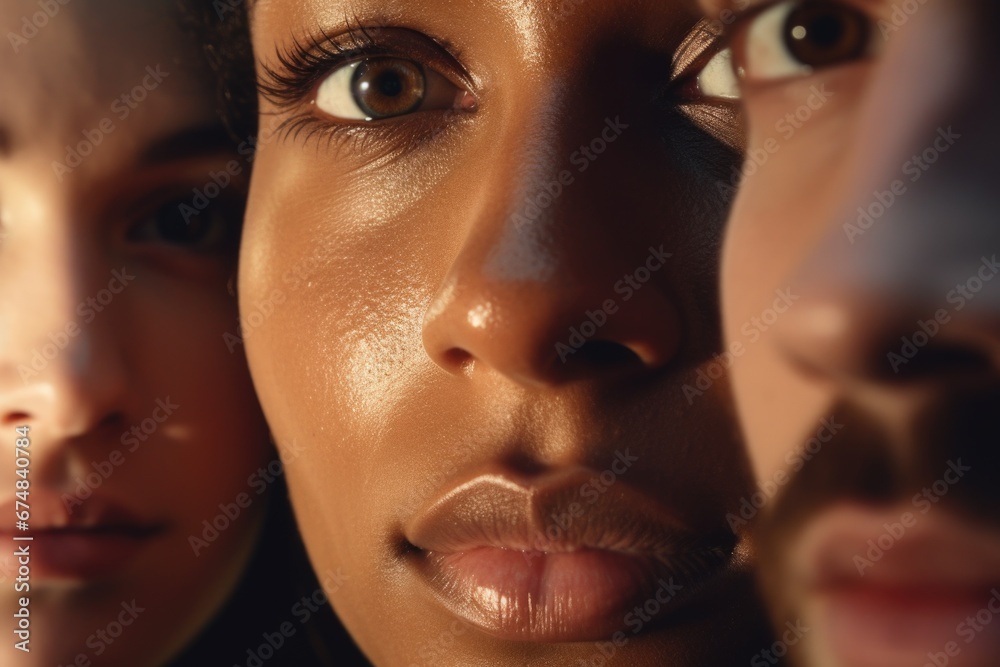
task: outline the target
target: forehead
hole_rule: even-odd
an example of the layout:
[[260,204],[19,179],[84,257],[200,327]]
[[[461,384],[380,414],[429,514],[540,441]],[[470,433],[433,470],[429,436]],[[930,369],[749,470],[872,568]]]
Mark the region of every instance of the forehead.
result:
[[522,48],[524,60],[532,60],[534,49],[573,48],[573,43],[564,41],[568,37],[595,39],[600,36],[593,31],[612,23],[621,28],[631,28],[642,40],[660,44],[677,36],[673,31],[663,29],[665,25],[679,29],[699,15],[698,0],[280,0],[247,0],[254,32],[288,26],[295,32],[351,22],[366,25],[404,23],[416,29],[431,29],[440,36],[462,34],[472,41],[480,39],[514,42]]
[[194,39],[185,34],[176,0],[102,0],[38,2],[34,0],[4,0],[0,5],[0,35],[6,36],[0,43],[0,130],[10,151],[47,142],[64,147],[107,119],[124,131],[109,135],[109,141],[140,141],[143,134],[160,134],[162,130],[212,113],[212,80]]

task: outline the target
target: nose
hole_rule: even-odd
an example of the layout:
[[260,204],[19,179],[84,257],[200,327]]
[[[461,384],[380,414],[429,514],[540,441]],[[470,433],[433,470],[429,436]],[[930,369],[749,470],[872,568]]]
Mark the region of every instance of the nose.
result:
[[114,273],[100,261],[100,251],[84,238],[57,238],[48,234],[37,243],[28,242],[15,231],[9,236],[4,268],[0,270],[5,287],[0,292],[5,343],[0,354],[0,420],[5,428],[26,424],[53,440],[75,438],[120,417],[129,384],[114,300],[120,298],[121,286],[115,283]]
[[[503,156],[481,182],[490,183],[471,198],[464,223],[467,233],[427,311],[423,327],[423,344],[430,358],[448,372],[458,374],[484,366],[522,386],[553,386],[576,381],[639,376],[661,369],[675,357],[681,338],[681,323],[669,282],[675,274],[672,247],[661,231],[670,223],[646,224],[651,210],[658,210],[655,191],[644,192],[636,173],[642,130],[622,118],[549,119],[535,109],[514,121],[496,140],[504,144]],[[581,172],[575,165],[588,160],[588,168]],[[601,150],[581,152],[583,146]]]
[[996,224],[1000,201],[994,178],[996,157],[1000,152],[1000,132],[993,112],[1000,101],[1000,87],[992,77],[975,76],[1000,66],[1000,52],[984,26],[993,26],[1000,15],[994,2],[926,3],[907,25],[892,34],[860,112],[855,178],[842,200],[850,203],[834,215],[829,232],[799,271],[796,282],[801,298],[794,311],[775,326],[780,348],[799,365],[826,377],[898,382],[950,375],[996,374],[1000,355],[1000,227]]

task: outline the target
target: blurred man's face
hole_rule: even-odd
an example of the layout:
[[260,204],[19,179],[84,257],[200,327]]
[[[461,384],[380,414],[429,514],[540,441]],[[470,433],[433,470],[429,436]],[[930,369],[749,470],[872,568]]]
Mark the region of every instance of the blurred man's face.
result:
[[723,305],[727,346],[733,355],[734,386],[760,489],[734,521],[754,520],[761,506],[764,578],[778,628],[793,627],[751,664],[774,664],[786,651],[808,666],[995,665],[1000,651],[1000,546],[995,419],[1000,389],[997,367],[1000,313],[1000,191],[993,178],[1000,140],[997,118],[1000,47],[992,32],[1000,22],[1000,6],[994,0],[900,0],[773,2],[732,1],[739,18],[725,11],[727,0],[703,0],[710,17],[729,23],[750,126],[749,158],[728,233],[723,263]]

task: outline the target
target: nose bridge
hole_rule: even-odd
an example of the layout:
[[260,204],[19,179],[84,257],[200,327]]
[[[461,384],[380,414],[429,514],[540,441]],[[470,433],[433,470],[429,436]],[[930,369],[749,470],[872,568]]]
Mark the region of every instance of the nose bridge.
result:
[[5,223],[2,265],[0,271],[3,277],[2,299],[7,336],[11,346],[4,349],[8,358],[18,356],[20,346],[33,345],[55,331],[65,329],[74,317],[74,309],[83,287],[83,257],[86,251],[75,237],[69,219],[71,213],[63,203],[58,193],[38,188],[25,187],[19,192],[6,191],[4,198]]
[[843,208],[833,213],[826,238],[802,266],[795,282],[804,299],[783,328],[783,345],[810,365],[898,379],[901,374],[953,369],[955,364],[983,366],[984,359],[1000,360],[1000,281],[996,259],[1000,254],[1000,227],[995,223],[1000,197],[992,176],[1000,138],[995,116],[1000,90],[993,76],[980,76],[1000,65],[996,46],[975,36],[986,15],[996,18],[996,8],[972,1],[951,3],[928,2],[894,33],[890,33],[883,60],[877,63],[854,135],[854,177]]
[[[630,126],[619,117],[582,117],[574,112],[575,98],[587,92],[554,84],[544,100],[535,99],[513,110],[502,132],[490,140],[501,159],[493,163],[475,204],[468,209],[470,231],[428,313],[424,330],[425,347],[438,364],[450,370],[473,358],[524,384],[546,384],[566,379],[597,344],[613,350],[611,366],[627,359],[654,366],[665,362],[676,339],[674,310],[651,278],[664,267],[670,253],[660,244],[645,243],[619,228],[620,222],[606,215],[624,195],[611,191],[596,174],[595,163],[614,151],[629,151],[624,136]],[[642,289],[633,289],[621,281],[630,273],[641,268]]]
[[113,300],[127,287],[111,269],[97,235],[73,217],[72,207],[57,195],[41,193],[31,205],[16,207],[9,217],[11,225],[0,272],[4,285],[0,289],[5,343],[0,354],[0,419],[5,423],[27,423],[54,437],[71,437],[82,434],[117,410],[126,386],[121,344],[112,321]]

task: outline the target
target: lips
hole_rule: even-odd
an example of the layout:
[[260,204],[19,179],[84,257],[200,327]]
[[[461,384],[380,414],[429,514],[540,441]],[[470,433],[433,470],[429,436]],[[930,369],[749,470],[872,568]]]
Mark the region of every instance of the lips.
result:
[[[0,517],[11,517],[10,524],[0,529],[0,535],[20,547],[28,546],[30,554],[29,568],[32,580],[93,580],[117,575],[167,529],[165,523],[141,518],[122,504],[104,496],[94,495],[84,501],[63,503],[55,494],[33,489],[29,500],[30,508],[29,531],[15,530],[14,521],[15,500],[0,505]],[[13,542],[12,537],[31,537],[30,541]]]
[[854,667],[873,665],[884,667],[921,665],[938,655],[955,665],[993,665],[1000,646],[1000,536],[939,509],[926,514],[904,506],[886,512],[857,506],[842,506],[820,516],[807,529],[791,554],[791,583],[806,602],[805,615],[820,628],[825,648],[840,661],[836,664]]
[[660,625],[682,608],[707,581],[729,569],[734,562],[734,539],[731,533],[696,534],[656,502],[619,481],[607,487],[593,484],[598,475],[589,469],[573,468],[529,480],[501,471],[489,471],[451,489],[428,504],[404,529],[405,540],[416,549],[415,565],[441,602],[452,612],[490,634],[505,639],[540,641],[569,641],[606,640],[619,631],[636,633]]

